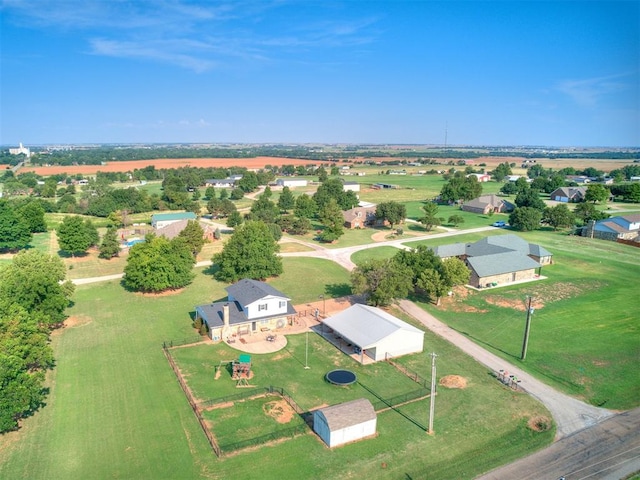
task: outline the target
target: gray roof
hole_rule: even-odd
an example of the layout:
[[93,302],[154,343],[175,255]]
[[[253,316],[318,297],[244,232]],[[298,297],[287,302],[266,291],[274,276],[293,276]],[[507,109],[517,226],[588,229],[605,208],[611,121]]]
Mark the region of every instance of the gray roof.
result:
[[539,263],[527,256],[515,251],[507,252],[468,258],[467,261],[480,278],[484,277],[506,273],[514,272],[533,269],[541,267]]
[[435,255],[441,258],[447,258],[451,257],[464,255],[466,252],[466,244],[462,243],[454,243],[456,244],[451,244],[434,247],[433,251]]
[[530,243],[515,234],[505,234],[486,237],[474,243],[459,243],[444,245],[433,248],[434,253],[441,258],[466,255],[470,257],[476,257],[511,252],[518,252],[525,255],[531,255],[539,257],[550,256],[553,254],[540,245]]
[[287,310],[286,314],[267,315],[252,319],[248,319],[241,305],[237,302],[231,302],[223,301],[197,306],[196,309],[205,322],[209,325],[209,329],[223,326],[223,309],[224,305],[229,305],[229,324],[234,325],[277,317],[281,317],[285,315],[295,315],[296,311],[290,303],[287,303]]
[[266,283],[250,279],[243,279],[226,288],[227,293],[231,296],[243,306],[248,305],[258,300],[268,296],[280,297],[284,299],[291,300],[281,292]]
[[490,194],[488,195],[484,195],[463,203],[464,205],[476,208],[483,208],[489,205],[494,207],[498,207],[504,203],[507,210],[513,209],[514,205],[506,200],[494,194]]
[[375,419],[377,418],[375,411],[371,403],[368,399],[363,398],[324,408],[319,410],[325,418],[329,427],[330,431],[335,431]]
[[399,330],[406,330],[424,335],[423,331],[401,320],[378,308],[360,304],[356,304],[331,317],[324,319],[323,323],[334,330],[341,336],[363,349],[372,348],[380,341]]
[[554,197],[561,196],[571,198],[577,195],[584,197],[586,190],[584,187],[559,187],[550,194],[550,197]]
[[543,247],[539,245],[535,244],[529,244],[529,254],[536,257],[542,257],[553,256],[553,254]]

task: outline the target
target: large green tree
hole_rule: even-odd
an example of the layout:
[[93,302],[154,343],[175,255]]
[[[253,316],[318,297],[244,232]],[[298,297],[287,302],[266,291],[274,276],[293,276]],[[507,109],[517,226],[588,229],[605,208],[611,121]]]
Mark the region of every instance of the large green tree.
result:
[[442,188],[440,194],[441,201],[451,203],[456,202],[461,200],[465,201],[470,200],[479,196],[482,194],[482,184],[478,182],[476,176],[463,177],[460,172],[457,172],[455,176],[448,181]]
[[325,227],[319,236],[321,241],[326,242],[331,242],[335,241],[344,234],[344,217],[342,211],[338,205],[337,201],[332,197],[327,204],[320,208],[318,215],[320,221]]
[[60,249],[75,255],[79,253],[84,253],[92,246],[98,244],[99,240],[99,235],[96,228],[89,218],[83,220],[80,216],[66,216],[58,228],[57,235]]
[[548,207],[544,209],[542,221],[551,226],[556,230],[559,228],[574,226],[576,218],[574,213],[564,204],[559,204],[553,207]]
[[397,262],[392,259],[375,259],[363,263],[353,270],[351,276],[352,290],[357,294],[362,294],[366,295],[368,304],[376,306],[382,306],[391,304],[395,300],[401,298],[405,298],[412,289],[412,273],[408,267]]
[[377,219],[387,221],[392,229],[396,225],[402,223],[406,219],[407,213],[405,205],[394,201],[390,201],[388,202],[383,202],[377,205],[375,214]]
[[511,175],[512,171],[510,166],[508,162],[503,162],[498,165],[492,172],[490,172],[494,180],[498,182],[502,182],[506,176]]
[[28,223],[31,233],[47,232],[47,226],[44,215],[46,211],[39,201],[32,201],[20,208],[20,216]]
[[237,228],[220,253],[213,256],[213,263],[217,265],[218,269],[215,275],[218,280],[231,283],[243,278],[249,278],[259,280],[280,275],[283,270],[282,261],[278,255],[279,247],[269,227],[264,222],[256,221],[248,221]]
[[52,350],[49,344],[49,337],[47,329],[37,323],[27,310],[14,302],[4,300],[0,300],[0,433],[16,429],[20,419],[34,412],[43,402],[46,392],[44,388],[45,373],[47,369],[52,368],[54,363]]
[[585,224],[592,220],[596,221],[608,218],[609,216],[607,213],[597,210],[594,204],[590,203],[583,202],[576,205],[573,214],[578,218]]
[[203,247],[205,242],[204,235],[204,230],[198,221],[189,220],[186,226],[178,235],[178,237],[184,239],[188,246],[194,258],[199,254]]
[[157,237],[151,233],[145,238],[145,242],[139,243],[131,247],[124,271],[123,282],[126,288],[131,290],[152,293],[181,288],[191,283],[194,277],[192,270],[195,263],[194,257],[188,244],[184,239],[178,237],[170,241],[163,236]]
[[521,207],[527,207],[536,209],[542,212],[546,208],[546,204],[544,202],[540,197],[539,191],[531,188],[527,187],[527,188],[522,189],[515,198],[515,202],[516,206]]
[[530,207],[521,207],[516,209],[509,215],[509,223],[513,229],[524,231],[530,231],[538,229],[540,227],[540,223],[542,219],[542,212],[538,209]]
[[296,203],[294,212],[296,216],[310,219],[314,217],[317,211],[317,205],[313,199],[308,195],[303,193],[296,199]]
[[112,225],[107,228],[107,230],[102,239],[102,241],[99,247],[99,257],[105,259],[110,259],[114,257],[119,256],[120,248],[119,241],[117,235],[117,228]]
[[447,284],[451,287],[459,285],[466,285],[469,281],[471,272],[463,261],[455,257],[451,257],[442,261],[439,271]]
[[604,185],[598,184],[589,184],[586,191],[585,196],[585,201],[594,203],[599,202],[606,202],[609,197],[610,192]]
[[438,209],[438,205],[432,202],[427,202],[422,208],[424,212],[424,216],[418,219],[419,222],[424,225],[425,229],[428,231],[432,230],[436,226],[441,225],[441,220],[437,217]]
[[432,269],[426,269],[419,274],[416,286],[421,290],[427,293],[430,299],[439,305],[441,297],[447,293],[450,290],[451,286],[447,280],[438,270]]
[[66,317],[65,310],[68,306],[75,287],[70,281],[66,281],[66,272],[65,265],[59,257],[49,255],[37,250],[28,250],[21,252],[15,256],[12,263],[4,267],[0,272],[0,301],[4,300],[8,302],[16,303],[25,309],[40,324],[51,326],[60,325]]
[[426,269],[433,269],[440,270],[442,262],[440,258],[434,254],[432,249],[424,245],[419,245],[418,247],[408,250],[400,250],[395,254],[393,258],[396,263],[406,266],[411,273],[411,281],[415,288],[420,273]]
[[278,203],[277,204],[281,211],[287,212],[291,210],[295,207],[295,199],[289,187],[285,186],[282,190],[280,195],[278,199]]
[[25,248],[31,241],[33,237],[28,222],[11,207],[7,201],[0,200],[0,251],[5,250],[17,250]]

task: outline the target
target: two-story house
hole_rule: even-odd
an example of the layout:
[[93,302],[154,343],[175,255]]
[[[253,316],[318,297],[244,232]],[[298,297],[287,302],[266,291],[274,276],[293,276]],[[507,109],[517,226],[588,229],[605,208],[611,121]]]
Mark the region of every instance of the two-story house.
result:
[[228,296],[226,301],[210,303],[195,307],[195,315],[207,325],[210,338],[215,341],[226,341],[234,337],[253,334],[257,332],[282,329],[293,323],[296,311],[290,303],[290,298],[266,283],[249,279],[244,279],[226,288]]

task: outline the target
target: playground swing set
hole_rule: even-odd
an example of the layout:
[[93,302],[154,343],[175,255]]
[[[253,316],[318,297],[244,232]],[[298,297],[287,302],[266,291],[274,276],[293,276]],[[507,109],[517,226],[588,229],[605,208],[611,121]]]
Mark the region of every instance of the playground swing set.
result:
[[241,354],[237,360],[228,361],[222,360],[216,368],[215,379],[217,380],[220,376],[223,367],[231,366],[232,380],[236,380],[236,387],[250,387],[249,380],[252,376],[251,367],[251,356],[247,354]]

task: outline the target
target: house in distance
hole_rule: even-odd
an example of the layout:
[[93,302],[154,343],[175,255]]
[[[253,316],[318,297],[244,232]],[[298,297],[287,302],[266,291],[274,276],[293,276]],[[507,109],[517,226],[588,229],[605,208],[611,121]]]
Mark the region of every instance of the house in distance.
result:
[[474,243],[459,243],[440,246],[434,248],[434,253],[443,260],[447,258],[456,257],[464,261],[471,272],[469,285],[476,288],[483,288],[517,282],[535,280],[539,277],[543,265],[551,265],[553,254],[540,245],[527,242],[516,234],[508,234],[486,237]]

